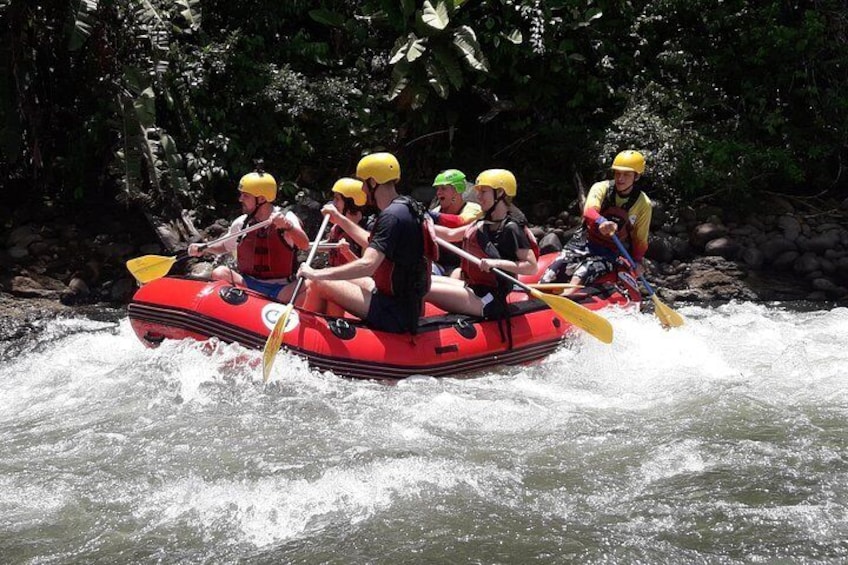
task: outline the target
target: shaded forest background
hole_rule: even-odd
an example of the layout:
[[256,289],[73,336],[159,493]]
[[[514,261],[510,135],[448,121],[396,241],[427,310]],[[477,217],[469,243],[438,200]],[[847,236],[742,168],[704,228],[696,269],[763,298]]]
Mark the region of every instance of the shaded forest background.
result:
[[233,185],[261,157],[289,199],[302,189],[326,190],[338,176],[350,175],[363,152],[389,149],[401,158],[406,186],[429,183],[439,170],[457,166],[472,176],[485,167],[507,167],[519,178],[519,202],[549,200],[564,209],[576,196],[574,174],[599,179],[617,150],[632,146],[648,153],[650,194],[671,206],[698,201],[742,208],[756,206],[765,193],[845,199],[848,140],[848,14],[845,0],[502,0],[496,1],[384,0],[0,0],[0,112],[0,198],[6,208],[43,204],[71,212],[110,202],[165,218],[179,217],[181,209],[194,210],[201,223],[213,219],[219,207],[234,205]]

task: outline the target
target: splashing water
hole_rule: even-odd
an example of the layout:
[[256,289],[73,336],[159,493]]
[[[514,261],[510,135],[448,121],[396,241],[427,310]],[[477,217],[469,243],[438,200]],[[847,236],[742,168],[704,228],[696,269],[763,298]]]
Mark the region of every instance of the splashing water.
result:
[[0,554],[4,563],[144,562],[254,562],[343,563],[447,562],[629,562],[842,561],[848,557],[848,350],[845,345],[848,308],[801,313],[776,306],[734,303],[718,308],[682,307],[687,325],[665,332],[653,317],[610,311],[617,338],[612,347],[578,335],[542,363],[504,368],[470,379],[411,378],[393,387],[311,371],[302,359],[281,352],[269,385],[262,387],[259,353],[223,343],[169,342],[152,351],[138,343],[125,319],[116,324],[82,319],[53,320],[39,336],[3,356],[0,365]]

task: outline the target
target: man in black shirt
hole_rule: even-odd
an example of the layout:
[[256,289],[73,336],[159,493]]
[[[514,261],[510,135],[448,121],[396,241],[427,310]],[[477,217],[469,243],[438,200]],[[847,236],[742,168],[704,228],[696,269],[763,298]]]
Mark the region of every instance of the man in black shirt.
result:
[[400,167],[396,158],[388,153],[373,153],[362,158],[357,167],[357,177],[362,180],[369,202],[381,210],[372,231],[370,241],[361,258],[341,266],[317,270],[303,265],[298,274],[309,281],[304,309],[324,312],[328,299],[368,322],[373,328],[394,333],[415,332],[424,297],[430,286],[430,267],[422,225],[425,213],[423,206],[411,199],[398,194],[396,185],[400,178]]

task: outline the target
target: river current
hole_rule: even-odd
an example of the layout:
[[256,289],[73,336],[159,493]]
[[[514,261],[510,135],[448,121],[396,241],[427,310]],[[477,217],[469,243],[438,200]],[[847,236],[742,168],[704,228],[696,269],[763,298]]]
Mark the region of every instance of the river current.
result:
[[577,334],[546,360],[529,366],[505,367],[468,379],[415,377],[392,386],[311,371],[302,360],[281,352],[270,383],[263,387],[258,352],[220,343],[170,342],[154,350],[143,348],[123,316],[107,322],[77,317],[48,321],[30,338],[0,351],[0,563],[637,563],[846,562],[848,547],[848,309],[800,311],[773,304],[732,303],[718,308],[678,307],[687,325],[665,332],[653,315],[610,311],[617,338],[611,347]]

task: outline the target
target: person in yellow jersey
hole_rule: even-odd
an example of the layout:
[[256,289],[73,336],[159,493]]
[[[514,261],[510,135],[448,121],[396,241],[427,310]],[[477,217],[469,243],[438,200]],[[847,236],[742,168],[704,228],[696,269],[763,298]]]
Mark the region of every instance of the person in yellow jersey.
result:
[[[452,228],[468,225],[483,216],[483,212],[479,203],[464,200],[464,195],[467,185],[465,173],[457,169],[448,169],[441,172],[435,177],[433,184],[439,204],[430,210],[430,214],[436,225]],[[438,275],[459,277],[460,258],[452,252],[442,249],[440,252],[439,261],[433,263],[433,274]]]
[[[616,271],[616,264],[625,264],[638,274],[642,274],[642,261],[647,250],[652,210],[651,201],[636,184],[645,170],[645,158],[639,151],[625,150],[616,155],[612,164],[613,180],[597,182],[591,187],[583,211],[583,228],[567,244],[559,256],[548,268],[541,278],[541,282],[569,282],[574,285],[589,285],[605,274]],[[622,257],[611,235],[616,234],[637,264],[631,265]],[[575,290],[568,289],[563,294],[567,294]]]
[[239,238],[235,238],[203,248],[198,244],[190,244],[188,254],[194,258],[206,253],[218,255],[228,253],[236,256],[237,270],[224,266],[219,266],[214,269],[211,276],[213,280],[223,280],[243,286],[282,302],[290,300],[293,290],[292,279],[298,268],[297,249],[308,249],[309,239],[296,215],[291,212],[284,212],[272,204],[277,195],[277,182],[271,175],[260,170],[242,176],[238,186],[240,203],[243,214],[234,220],[229,229],[229,233],[233,234],[260,222],[271,219],[271,225],[250,232]]

